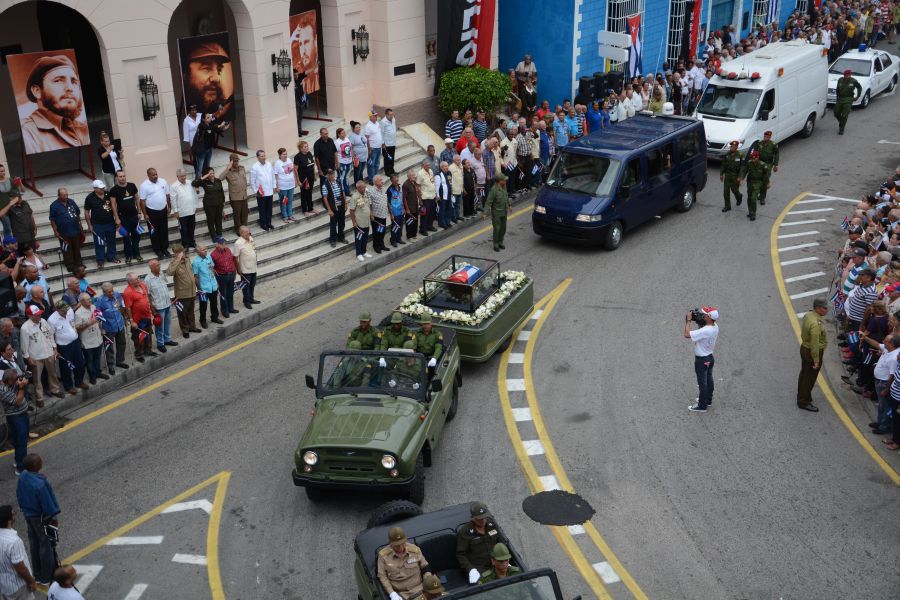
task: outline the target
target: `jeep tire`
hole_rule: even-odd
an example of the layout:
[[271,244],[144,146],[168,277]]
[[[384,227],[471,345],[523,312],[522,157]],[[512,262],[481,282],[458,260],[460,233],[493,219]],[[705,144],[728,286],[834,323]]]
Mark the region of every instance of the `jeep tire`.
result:
[[425,494],[425,482],[426,476],[425,469],[424,456],[420,453],[416,460],[413,480],[409,485],[407,489],[407,497],[410,502],[420,505],[424,502]]
[[392,500],[377,507],[373,512],[367,523],[366,527],[371,528],[392,523],[401,520],[421,515],[422,511],[421,506],[406,500]]
[[445,420],[448,422],[452,421],[456,415],[458,409],[459,397],[459,388],[456,377],[454,376],[452,387],[451,399]]

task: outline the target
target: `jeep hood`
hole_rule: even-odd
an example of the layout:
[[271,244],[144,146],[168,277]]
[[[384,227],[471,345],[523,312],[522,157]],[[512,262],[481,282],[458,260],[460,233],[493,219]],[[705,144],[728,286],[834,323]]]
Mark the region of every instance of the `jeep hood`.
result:
[[416,400],[377,395],[356,397],[342,395],[323,398],[319,401],[317,412],[311,421],[300,443],[301,448],[350,447],[378,450],[399,454],[413,435],[423,424],[419,417],[426,408]]

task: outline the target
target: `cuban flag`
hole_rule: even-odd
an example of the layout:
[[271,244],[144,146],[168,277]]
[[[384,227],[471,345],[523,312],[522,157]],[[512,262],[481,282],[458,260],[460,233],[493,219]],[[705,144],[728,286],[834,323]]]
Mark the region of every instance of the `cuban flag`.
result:
[[627,25],[627,30],[631,37],[631,45],[628,50],[628,78],[638,76],[642,71],[642,58],[641,29],[641,13],[626,17]]
[[768,0],[767,12],[767,16],[765,24],[773,23],[777,20],[778,0]]

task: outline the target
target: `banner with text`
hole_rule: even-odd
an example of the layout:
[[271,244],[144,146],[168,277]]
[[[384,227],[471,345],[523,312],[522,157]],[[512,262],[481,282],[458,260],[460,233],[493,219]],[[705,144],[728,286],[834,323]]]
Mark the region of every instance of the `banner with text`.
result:
[[438,5],[438,38],[437,42],[438,54],[436,68],[436,88],[439,84],[441,74],[458,66],[470,66],[477,64],[489,70],[496,8],[496,0],[442,0]]

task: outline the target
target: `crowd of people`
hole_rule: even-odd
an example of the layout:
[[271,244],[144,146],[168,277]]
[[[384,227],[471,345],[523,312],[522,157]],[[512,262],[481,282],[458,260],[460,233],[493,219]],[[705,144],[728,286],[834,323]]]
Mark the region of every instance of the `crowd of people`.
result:
[[[847,373],[841,377],[851,390],[877,405],[876,419],[869,424],[874,435],[885,435],[883,442],[889,450],[900,450],[900,192],[900,166],[895,173],[881,184],[877,192],[865,196],[852,213],[845,218],[841,225],[848,235],[845,243],[837,252],[831,309],[842,328],[838,344]],[[830,309],[826,299],[817,299],[812,310],[803,318],[801,354],[803,361],[798,394],[798,407],[816,412],[810,393],[821,365],[827,340],[821,318]]]

